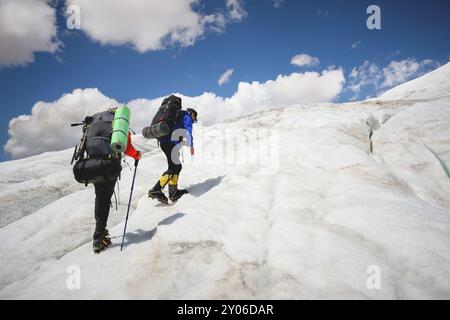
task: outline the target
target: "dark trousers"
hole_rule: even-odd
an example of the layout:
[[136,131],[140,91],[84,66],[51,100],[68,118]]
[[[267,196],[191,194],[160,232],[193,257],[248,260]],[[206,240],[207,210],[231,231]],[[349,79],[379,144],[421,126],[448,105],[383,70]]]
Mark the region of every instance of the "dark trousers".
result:
[[[162,150],[166,156],[168,164],[168,170],[167,170],[162,174],[165,175],[179,175],[182,169],[182,167],[181,163],[179,164],[175,164],[172,160],[172,152],[175,147],[175,145],[168,143],[164,143],[160,145],[160,146]],[[180,151],[176,152],[174,156],[178,159],[179,159],[179,152]]]
[[99,238],[102,234],[106,228],[108,218],[110,209],[111,199],[114,192],[116,180],[111,182],[99,183],[94,184],[96,197],[95,202],[95,211],[96,227],[94,235],[94,239]]

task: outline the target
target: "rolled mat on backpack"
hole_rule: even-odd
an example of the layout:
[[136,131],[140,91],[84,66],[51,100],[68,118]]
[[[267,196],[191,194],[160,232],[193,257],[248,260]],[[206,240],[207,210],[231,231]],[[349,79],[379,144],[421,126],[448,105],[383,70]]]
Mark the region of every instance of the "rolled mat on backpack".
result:
[[170,134],[170,129],[167,123],[163,122],[160,122],[144,128],[142,131],[143,136],[148,139],[157,139]]
[[154,117],[150,126],[144,128],[142,131],[143,136],[148,139],[158,139],[168,135],[171,133],[171,129],[169,129],[175,125],[179,113],[182,108],[182,98],[172,95],[164,100],[157,111]]
[[129,126],[131,115],[130,109],[126,106],[123,106],[116,109],[113,124],[113,130],[111,140],[111,147],[112,151],[116,153],[120,153],[125,151],[127,147],[128,139]]

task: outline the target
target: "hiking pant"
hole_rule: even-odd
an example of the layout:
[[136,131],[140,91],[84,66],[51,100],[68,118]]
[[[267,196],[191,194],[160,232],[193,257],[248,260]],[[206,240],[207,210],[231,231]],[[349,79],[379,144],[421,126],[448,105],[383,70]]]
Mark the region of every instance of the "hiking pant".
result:
[[110,182],[96,183],[94,184],[96,197],[95,202],[95,211],[96,227],[94,235],[94,239],[100,237],[106,228],[108,218],[110,209],[111,199],[114,192],[115,186],[117,180]]
[[[170,143],[162,143],[160,146],[166,157],[167,158],[168,168],[162,175],[160,179],[156,183],[153,190],[160,190],[164,188],[168,184],[171,186],[177,186],[178,182],[178,178],[182,168],[181,162],[180,164],[175,164],[172,160],[172,151],[177,146]],[[173,155],[179,160],[179,151]]]
[[[171,155],[173,150],[176,145],[174,145],[170,143],[165,143],[160,145],[160,146],[166,157],[167,158],[168,168],[163,174],[163,176],[166,175],[179,175],[182,169],[182,166],[180,162],[180,164],[176,164],[172,161],[172,157]],[[179,160],[179,150],[174,156]]]

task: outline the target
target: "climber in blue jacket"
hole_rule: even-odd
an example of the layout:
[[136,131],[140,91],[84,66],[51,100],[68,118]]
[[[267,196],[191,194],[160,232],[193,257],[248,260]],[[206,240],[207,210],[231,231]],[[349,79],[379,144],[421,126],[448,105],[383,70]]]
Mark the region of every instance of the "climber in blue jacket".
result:
[[153,188],[149,191],[148,196],[153,199],[155,199],[167,204],[168,200],[163,191],[163,190],[168,183],[169,187],[169,199],[173,202],[175,202],[185,194],[188,193],[188,190],[182,189],[178,189],[178,185],[179,175],[182,169],[182,166],[179,160],[179,144],[184,140],[186,141],[186,145],[190,148],[191,155],[194,155],[194,150],[192,130],[193,123],[197,121],[197,112],[193,109],[189,108],[186,110],[180,110],[178,114],[176,124],[170,128],[171,134],[158,139],[160,146],[167,158],[168,168],[162,175]]

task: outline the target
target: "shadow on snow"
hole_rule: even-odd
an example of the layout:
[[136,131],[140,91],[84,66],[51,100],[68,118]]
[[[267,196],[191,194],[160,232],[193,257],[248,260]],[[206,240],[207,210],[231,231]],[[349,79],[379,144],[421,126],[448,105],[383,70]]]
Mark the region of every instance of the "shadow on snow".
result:
[[189,193],[191,195],[195,197],[199,197],[201,196],[215,187],[219,185],[225,176],[218,176],[220,177],[212,178],[208,179],[203,182],[188,187]]
[[[134,232],[127,232],[125,236],[125,240],[124,247],[128,246],[128,244],[136,244],[151,240],[155,235],[157,231],[158,226],[167,225],[171,225],[177,220],[181,218],[186,214],[178,212],[160,221],[156,227],[149,231],[147,231],[140,229]],[[110,247],[120,246],[121,243],[115,243]]]

